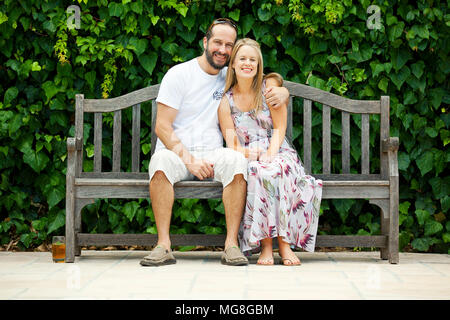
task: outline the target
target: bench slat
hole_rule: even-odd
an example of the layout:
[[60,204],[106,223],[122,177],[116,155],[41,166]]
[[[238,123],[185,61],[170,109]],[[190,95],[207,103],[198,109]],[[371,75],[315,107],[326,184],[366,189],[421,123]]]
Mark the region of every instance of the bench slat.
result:
[[314,101],[319,103],[328,105],[338,110],[353,113],[359,113],[380,114],[380,100],[355,100],[342,97],[338,95],[315,88],[310,86],[289,81],[284,81],[283,84],[289,91],[290,95]]
[[287,112],[287,121],[286,136],[287,140],[292,147],[293,143],[292,139],[293,133],[293,97],[291,96],[290,95],[289,100]]
[[[87,186],[146,186],[150,183],[148,180],[138,179],[110,179],[88,178],[75,178],[75,185],[80,186],[80,185]],[[357,187],[362,186],[389,186],[389,180],[369,180],[353,181],[349,180],[345,181],[340,181],[334,180],[328,181],[324,180],[323,183],[324,186],[353,186]],[[181,181],[174,184],[174,188],[203,188],[218,187],[222,188],[222,183],[215,181]]]
[[121,134],[122,118],[122,114],[121,110],[117,110],[119,111],[114,111],[113,137],[113,160],[112,171],[115,172],[119,172],[120,170],[121,156]]
[[132,172],[139,172],[140,170],[140,130],[141,112],[141,108],[140,104],[136,104],[138,105],[134,105],[132,111],[133,111],[132,118]]
[[157,137],[155,133],[156,120],[157,112],[157,105],[156,100],[153,100],[152,103],[152,110],[151,134],[151,155],[150,153],[151,157],[154,153],[157,141]]
[[364,174],[369,174],[370,172],[370,157],[369,159],[370,151],[369,144],[370,132],[369,115],[367,114],[362,114],[361,117],[361,173]]
[[[84,134],[83,136],[84,116],[84,94],[76,94],[76,102],[75,125],[75,139],[83,142]],[[76,165],[75,176],[78,177],[82,171],[83,157],[84,152],[83,151],[84,147],[82,142],[80,152],[77,153]]]
[[[157,234],[99,234],[77,233],[78,244],[82,246],[97,245],[97,246],[116,245],[131,245],[152,246],[157,243]],[[372,236],[358,236],[336,235],[318,235],[316,240],[315,247],[378,247],[383,248],[387,247],[387,236],[382,235]],[[226,235],[196,234],[170,234],[171,244],[175,246],[193,245],[208,246],[223,246],[225,241]]]
[[160,84],[156,84],[148,87],[143,88],[121,96],[113,98],[103,99],[85,99],[84,112],[112,112],[130,107],[130,106],[138,104],[155,99],[157,96],[159,90]]
[[389,96],[381,96],[381,104],[380,127],[380,169],[381,175],[385,178],[389,177],[389,172],[388,155],[381,150],[383,150],[382,145],[384,140],[389,138],[390,125],[389,122],[389,115],[390,111],[389,104]]
[[304,100],[303,109],[303,144],[304,142],[303,151],[303,159],[304,167],[306,174],[311,173],[311,123],[312,105],[312,101],[306,99]]
[[[99,186],[97,181],[90,185],[78,185],[84,181],[77,180],[75,183],[77,198],[82,199],[95,199],[118,198],[125,199],[129,198],[133,199],[138,198],[149,198],[149,192],[148,183],[141,180],[132,185],[103,185]],[[322,199],[389,199],[390,193],[389,186],[381,185],[344,185],[340,184],[334,185],[328,185],[324,182],[322,194]],[[218,199],[222,198],[223,186],[214,186],[201,188],[195,187],[190,187],[174,186],[175,198],[180,199],[206,199],[213,198]]]
[[350,118],[350,114],[347,112],[342,112],[342,173],[346,174],[350,173]]
[[94,172],[101,172],[102,170],[102,113],[95,113],[94,116]]
[[331,125],[331,120],[330,107],[327,105],[323,105],[323,112],[322,110],[323,116],[322,128],[323,134],[322,138],[323,148],[323,174],[330,174],[331,168],[331,134],[330,129]]

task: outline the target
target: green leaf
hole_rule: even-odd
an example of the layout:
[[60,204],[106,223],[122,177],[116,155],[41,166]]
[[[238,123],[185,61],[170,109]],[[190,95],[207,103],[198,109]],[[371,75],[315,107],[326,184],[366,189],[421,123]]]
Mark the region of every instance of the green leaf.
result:
[[124,205],[123,210],[123,211],[125,215],[128,219],[130,221],[132,221],[139,207],[139,206],[138,202],[134,201],[130,202],[128,202]]
[[65,198],[65,189],[63,185],[57,185],[59,186],[54,186],[52,187],[47,195],[47,202],[49,206],[49,210],[50,209],[56,205],[62,200]]
[[242,35],[245,36],[246,36],[249,31],[251,30],[253,25],[254,25],[255,21],[254,17],[251,15],[247,15],[241,18],[241,27]]
[[34,233],[25,233],[21,235],[20,240],[25,246],[27,249],[31,243],[32,242],[34,237]]
[[422,75],[425,68],[425,63],[421,60],[411,65],[411,69],[413,74],[419,79]]
[[347,199],[343,200],[341,199],[337,199],[333,201],[333,203],[335,207],[338,212],[342,222],[345,223],[346,220],[350,212],[350,209],[355,202],[355,200]]
[[297,46],[291,46],[290,48],[285,51],[285,53],[291,56],[299,65],[303,65],[304,61],[304,56],[305,58],[306,53],[301,47]]
[[404,96],[404,102],[403,100],[404,105],[409,105],[414,104],[418,101],[413,91],[410,90],[406,92]]
[[438,132],[435,128],[429,127],[428,126],[425,130],[426,133],[432,138],[433,138],[437,137],[438,133]]
[[398,154],[398,169],[401,170],[407,170],[410,164],[410,158],[408,153],[406,153],[402,152]]
[[430,220],[425,223],[425,236],[429,236],[437,233],[443,230],[443,228],[442,224],[435,220]]
[[429,26],[425,25],[415,25],[412,27],[412,31],[420,37],[425,39],[429,39],[429,32],[427,27]]
[[406,63],[408,60],[412,59],[412,55],[411,54],[408,50],[402,48],[400,49],[393,49],[391,55],[392,65],[396,71],[400,70]]
[[261,8],[260,7],[257,11],[258,18],[262,21],[264,22],[268,21],[272,18],[273,14],[275,13],[269,10],[265,10]]
[[328,46],[327,42],[319,39],[313,38],[310,41],[310,50],[309,54],[314,54],[322,52],[324,52],[327,50]]
[[233,20],[237,22],[239,21],[240,15],[240,9],[236,9],[233,11],[229,12],[229,17]]
[[450,209],[450,196],[446,196],[440,199],[441,207],[443,212],[448,212]]
[[65,225],[65,212],[64,210],[60,210],[55,217],[54,220],[49,223],[49,227],[47,233],[49,234],[54,231]]
[[419,209],[415,211],[416,216],[419,223],[419,225],[424,225],[425,221],[427,221],[430,217],[430,213],[428,211],[421,209]]
[[419,168],[422,175],[423,176],[427,173],[432,170],[433,166],[433,161],[434,157],[432,152],[431,151],[427,151],[423,153],[416,159],[416,163]]
[[122,15],[123,11],[123,5],[118,3],[112,2],[108,4],[109,12],[110,16],[120,17]]
[[398,72],[393,72],[389,74],[389,76],[394,84],[395,84],[399,91],[402,85],[410,75],[411,73],[408,67],[406,66],[405,66]]
[[387,91],[389,80],[385,77],[383,77],[378,83],[378,88],[380,89],[385,93],[387,93]]
[[54,82],[50,81],[46,81],[42,86],[42,88],[44,91],[47,98],[47,101],[44,103],[48,103],[52,97],[58,93],[59,92],[59,88],[55,86]]
[[156,53],[154,52],[149,53],[151,54],[146,55],[142,55],[138,57],[138,60],[144,69],[151,75],[156,65],[157,57],[158,57]]
[[450,241],[450,233],[444,233],[442,239],[443,237],[443,239],[445,243],[449,243]]
[[146,39],[138,39],[134,37],[128,42],[134,47],[134,50],[137,56],[139,56],[146,51],[148,44],[148,40]]
[[402,21],[392,27],[388,28],[388,38],[391,42],[398,38],[402,36],[405,25]]
[[417,250],[424,252],[429,250],[430,242],[428,238],[415,238],[411,243],[412,247]]
[[94,89],[94,85],[96,77],[96,71],[94,70],[88,71],[90,72],[85,73],[85,79],[92,90]]
[[11,87],[7,89],[4,96],[4,104],[6,105],[10,104],[12,100],[13,100],[18,96],[19,90],[15,87]]
[[35,172],[40,173],[46,166],[49,161],[49,158],[42,152],[37,153],[33,151],[29,152],[28,152],[23,155],[23,161],[32,167]]

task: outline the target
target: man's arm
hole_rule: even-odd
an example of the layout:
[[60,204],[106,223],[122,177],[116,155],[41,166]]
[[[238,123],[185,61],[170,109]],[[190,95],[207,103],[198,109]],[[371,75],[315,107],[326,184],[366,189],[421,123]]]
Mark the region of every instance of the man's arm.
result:
[[276,73],[271,73],[265,77],[266,83],[266,90],[264,94],[268,105],[270,107],[277,109],[282,106],[287,107],[289,100],[289,92],[286,88],[282,86],[282,76]]
[[175,152],[180,157],[187,168],[192,174],[201,180],[205,178],[212,177],[214,174],[211,164],[205,161],[194,158],[176,135],[173,129],[173,122],[178,112],[179,111],[166,105],[158,102],[157,105],[157,118],[155,128],[155,133],[168,150]]

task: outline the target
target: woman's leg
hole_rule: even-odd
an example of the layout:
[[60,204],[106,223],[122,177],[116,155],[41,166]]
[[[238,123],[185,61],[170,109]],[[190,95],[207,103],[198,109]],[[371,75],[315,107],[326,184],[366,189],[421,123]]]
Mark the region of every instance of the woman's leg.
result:
[[283,241],[283,237],[278,237],[279,251],[279,253],[282,259],[282,263],[285,265],[299,265],[301,264],[299,259],[291,249],[289,243]]
[[258,259],[257,264],[268,265],[273,265],[274,263],[272,245],[272,238],[268,238],[261,240],[261,253]]

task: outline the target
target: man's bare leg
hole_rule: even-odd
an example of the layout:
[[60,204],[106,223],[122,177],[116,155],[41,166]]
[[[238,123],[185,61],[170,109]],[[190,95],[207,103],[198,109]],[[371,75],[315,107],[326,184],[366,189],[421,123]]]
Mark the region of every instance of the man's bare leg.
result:
[[174,192],[173,187],[165,175],[162,171],[157,171],[151,179],[149,188],[152,207],[155,218],[158,235],[158,240],[157,245],[163,245],[166,249],[170,250],[171,243],[170,236],[170,226],[172,211],[174,200]]
[[230,247],[235,246],[239,247],[238,242],[238,232],[245,206],[246,197],[247,191],[247,184],[242,174],[237,174],[239,175],[235,175],[233,181],[224,188],[223,193],[223,202],[225,211],[226,223],[227,230],[225,244],[225,249]]

